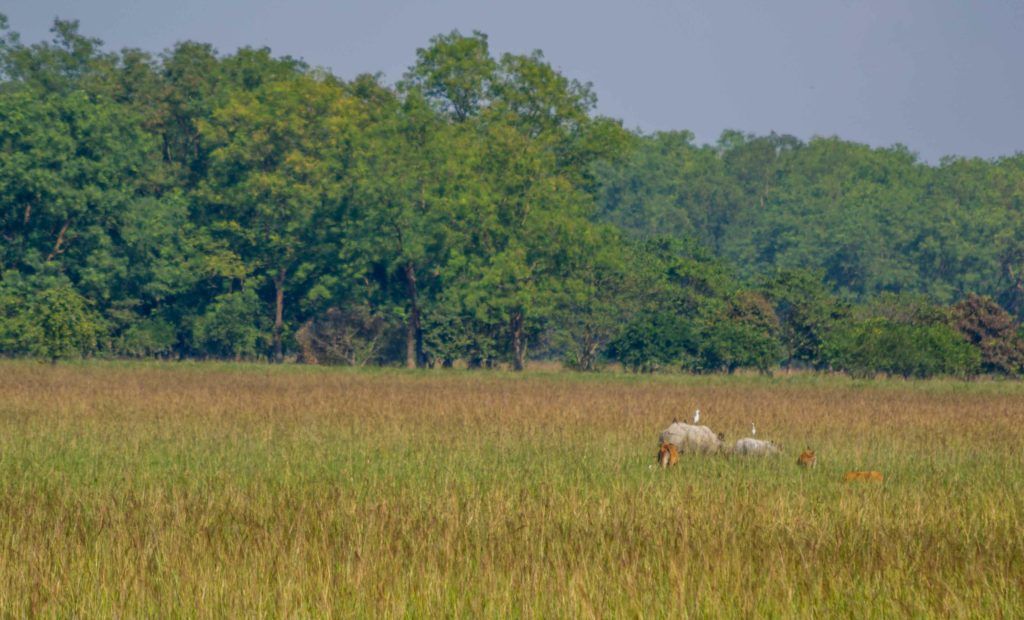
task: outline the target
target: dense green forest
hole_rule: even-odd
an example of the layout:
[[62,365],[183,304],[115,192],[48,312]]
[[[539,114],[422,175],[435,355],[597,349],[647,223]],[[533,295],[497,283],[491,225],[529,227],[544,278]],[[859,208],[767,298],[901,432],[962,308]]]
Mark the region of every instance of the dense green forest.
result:
[[112,53],[69,21],[55,21],[52,42],[25,44],[0,15],[0,354],[55,360],[81,356],[298,360],[308,363],[381,364],[523,368],[530,358],[555,358],[587,371],[613,360],[637,372],[668,368],[704,372],[795,367],[915,376],[1024,372],[1024,154],[995,160],[949,158],[929,166],[904,147],[874,148],[837,139],[724,132],[716,144],[698,145],[688,131],[640,134],[596,113],[592,88],[556,71],[540,52],[494,56],[483,33],[438,35],[416,52],[412,65],[396,85],[370,73],[347,80],[294,59],[247,47],[225,56],[203,43],[184,42],[158,55],[132,49]]

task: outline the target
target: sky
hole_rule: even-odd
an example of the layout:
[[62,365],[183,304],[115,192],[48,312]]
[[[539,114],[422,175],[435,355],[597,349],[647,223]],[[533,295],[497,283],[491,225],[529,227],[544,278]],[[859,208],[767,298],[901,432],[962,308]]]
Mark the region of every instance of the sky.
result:
[[276,55],[292,55],[348,79],[362,73],[382,72],[390,83],[398,79],[433,35],[454,30],[487,32],[493,53],[543,51],[549,62],[567,76],[594,84],[599,113],[622,119],[627,127],[644,131],[683,129],[693,131],[699,143],[714,142],[725,128],[763,134],[773,131],[803,138],[833,135],[874,146],[905,145],[932,164],[945,155],[992,158],[1024,151],[1024,0],[634,0],[630,2],[599,0],[381,0],[360,2],[340,0],[2,0],[0,8],[26,44],[48,39],[54,17],[80,20],[82,33],[103,39],[110,50],[132,47],[158,52],[186,39],[211,43],[223,54],[243,46],[270,47]]

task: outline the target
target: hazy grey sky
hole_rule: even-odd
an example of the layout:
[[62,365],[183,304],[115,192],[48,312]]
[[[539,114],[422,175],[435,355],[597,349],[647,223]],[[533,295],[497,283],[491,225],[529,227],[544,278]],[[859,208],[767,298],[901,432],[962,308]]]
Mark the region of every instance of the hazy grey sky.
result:
[[522,0],[501,3],[482,0],[381,0],[370,2],[307,0],[3,0],[0,9],[27,43],[45,39],[54,16],[79,19],[84,33],[104,39],[109,48],[137,47],[157,52],[187,38],[211,43],[226,54],[243,45],[268,46],[277,54],[295,55],[347,78],[363,72],[382,71],[390,81],[397,79],[432,35],[453,30],[487,32],[494,52],[543,50],[549,61],[569,76],[594,83],[601,112],[644,130],[690,129],[700,142],[713,142],[723,129],[788,133],[806,139],[814,135],[833,135],[878,146],[903,143],[932,163],[945,154],[992,157],[1024,151],[1024,0],[733,0],[608,2],[604,0]]

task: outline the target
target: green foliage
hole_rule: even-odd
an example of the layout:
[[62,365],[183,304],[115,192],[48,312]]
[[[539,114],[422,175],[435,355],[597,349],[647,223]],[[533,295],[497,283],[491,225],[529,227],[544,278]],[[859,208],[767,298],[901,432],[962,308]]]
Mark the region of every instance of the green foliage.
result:
[[564,351],[563,360],[570,368],[583,371],[596,370],[606,346],[621,331],[623,323],[635,317],[643,311],[644,297],[650,294],[648,287],[658,275],[644,271],[637,259],[637,246],[622,244],[616,231],[609,229],[597,229],[593,237],[578,240],[580,244],[589,242],[583,260],[578,262],[574,270],[575,278],[566,282],[552,316],[550,336],[557,347]]
[[879,372],[906,377],[920,378],[941,375],[964,377],[975,374],[981,366],[980,352],[964,341],[956,331],[945,325],[916,325],[894,322],[880,318],[846,324],[834,330],[825,346],[834,367],[860,377],[870,376]]
[[611,342],[608,348],[608,355],[634,372],[651,372],[660,368],[680,364],[686,352],[693,349],[696,340],[693,325],[688,321],[672,313],[660,313],[654,315],[640,317],[626,326],[620,335]]
[[456,30],[446,35],[432,37],[429,48],[417,49],[417,62],[405,76],[404,88],[419,88],[437,108],[457,121],[464,121],[477,114],[486,103],[497,66],[490,54],[486,34],[474,31],[472,36],[463,36]]
[[260,301],[254,290],[245,289],[218,295],[204,312],[194,320],[192,327],[192,343],[195,348],[218,357],[241,359],[255,357],[265,340],[264,333],[259,329]]
[[740,368],[755,368],[764,373],[769,373],[779,360],[779,344],[775,338],[753,325],[731,321],[720,321],[707,326],[701,332],[700,345],[696,355],[692,355],[684,367],[697,372],[711,372],[723,370],[732,372]]
[[130,325],[120,337],[115,349],[120,354],[134,357],[168,356],[178,342],[178,336],[175,326],[167,321],[159,318],[152,318],[142,320]]
[[769,300],[757,293],[744,291],[736,294],[727,302],[727,314],[711,318],[701,331],[699,354],[693,360],[693,370],[704,371],[726,370],[730,373],[740,368],[755,368],[763,373],[768,373],[782,359],[782,347],[778,337],[780,323]]
[[230,91],[226,101],[198,124],[200,135],[205,135],[212,144],[209,173],[200,186],[199,196],[215,205],[219,215],[212,229],[228,241],[252,271],[263,273],[272,284],[275,298],[273,331],[274,357],[277,362],[283,358],[282,332],[285,328],[285,287],[294,271],[308,272],[314,269],[303,264],[303,247],[316,238],[316,227],[325,207],[345,192],[344,160],[350,154],[354,128],[360,110],[334,82],[291,72],[279,76],[282,66],[256,54],[252,63],[238,65],[244,77],[242,87]]
[[92,304],[64,282],[40,289],[24,291],[22,295],[2,295],[5,299],[3,312],[5,327],[0,328],[0,342],[6,342],[12,352],[25,354],[55,362],[60,359],[70,359],[88,355],[97,351],[100,337],[106,331],[102,319],[92,308]]
[[673,367],[699,373],[724,371],[732,372],[740,368],[752,368],[767,373],[778,363],[780,355],[780,345],[773,332],[756,321],[703,318],[691,320],[670,312],[664,312],[649,316],[641,317],[625,327],[620,335],[611,342],[608,348],[608,356],[620,362],[627,368],[636,372],[648,372]]
[[820,275],[802,269],[784,269],[763,279],[761,288],[774,307],[774,313],[778,320],[779,337],[783,348],[783,359],[790,365],[802,365],[820,369],[827,366],[828,360],[822,349],[824,341],[837,322],[847,315],[848,309],[827,290]]
[[[456,309],[450,305],[442,303],[427,312],[423,328],[423,338],[424,354],[430,366],[439,365],[443,367],[449,367],[453,365],[455,360],[469,356],[474,342],[472,328]],[[493,357],[494,353],[488,353],[481,357]]]
[[597,167],[597,176],[601,181],[598,192],[599,218],[614,223],[637,236],[671,236],[677,238],[696,238],[717,249],[737,203],[740,190],[728,176],[725,163],[711,147],[700,148],[694,145],[692,132],[661,132],[637,139],[635,148],[623,162],[605,162]]
[[[821,370],[839,362],[859,373],[871,369],[910,375],[975,372],[970,362],[893,361],[875,349],[886,339],[916,341],[942,359],[953,359],[937,326],[951,324],[981,356],[982,371],[1016,376],[1024,364],[1018,321],[1024,314],[1024,155],[990,161],[952,158],[930,167],[901,145],[880,150],[842,140],[724,132],[715,145],[698,145],[689,131],[642,134],[624,131],[619,121],[597,115],[594,88],[560,72],[541,53],[492,55],[486,34],[450,32],[430,39],[398,85],[387,85],[379,75],[360,75],[350,82],[264,48],[219,55],[210,45],[185,41],[157,57],[135,49],[111,54],[72,21],[54,21],[52,41],[27,46],[0,18],[0,354],[69,357],[99,350],[126,356],[296,357],[311,363],[450,365],[525,367],[531,356],[563,359],[572,369],[593,370],[610,358],[638,371],[677,367],[693,372],[729,372],[746,367],[768,373],[778,364]],[[32,313],[51,300],[53,316]],[[969,290],[990,296],[983,304],[967,296]],[[891,327],[867,330],[876,318]]]
[[1022,155],[989,161],[949,158],[936,168],[925,165],[904,147],[875,149],[833,138],[817,138],[805,143],[788,136],[753,136],[726,131],[715,148],[695,145],[687,132],[638,136],[636,150],[623,164],[603,165],[597,170],[599,217],[640,236],[656,234],[698,238],[740,269],[743,276],[769,275],[780,270],[807,269],[822,273],[829,290],[861,303],[882,292],[917,292],[946,305],[971,290],[992,294],[1019,316],[1024,310],[1022,227],[1019,209],[1024,168]]

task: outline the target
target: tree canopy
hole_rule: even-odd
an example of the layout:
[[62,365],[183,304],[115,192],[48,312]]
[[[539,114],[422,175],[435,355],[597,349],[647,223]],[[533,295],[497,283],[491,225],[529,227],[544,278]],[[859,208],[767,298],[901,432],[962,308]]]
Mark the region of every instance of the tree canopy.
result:
[[407,73],[393,86],[372,73],[345,79],[266,49],[243,48],[224,56],[205,43],[182,42],[158,55],[139,50],[108,51],[71,21],[55,20],[52,40],[27,45],[0,18],[0,354],[58,359],[80,356],[299,360],[311,363],[385,364],[524,368],[531,358],[559,359],[575,369],[595,370],[612,361],[637,371],[733,372],[744,367],[767,373],[780,366],[917,376],[989,373],[1013,376],[1024,372],[1024,155],[990,160],[950,158],[929,166],[904,147],[873,148],[832,137],[798,138],[725,131],[715,144],[697,144],[689,131],[641,134],[597,113],[593,87],[560,72],[540,52],[494,55],[483,32],[439,34],[417,51]]

